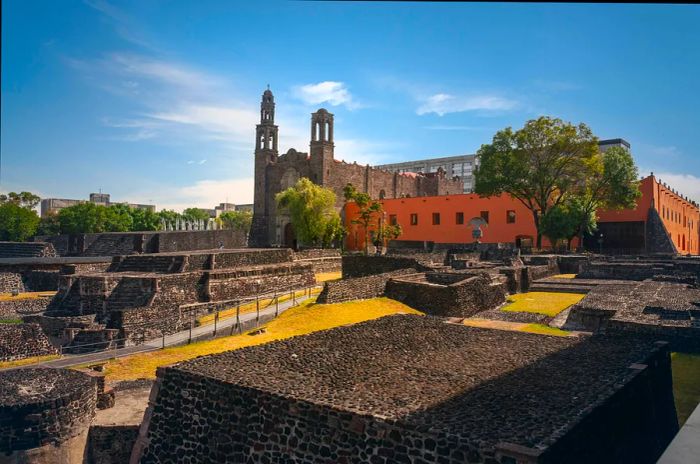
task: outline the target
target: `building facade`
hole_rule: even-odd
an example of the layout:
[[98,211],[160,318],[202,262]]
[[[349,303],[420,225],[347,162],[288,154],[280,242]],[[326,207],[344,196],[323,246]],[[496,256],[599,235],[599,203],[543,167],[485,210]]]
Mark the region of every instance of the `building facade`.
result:
[[[478,157],[474,154],[465,154],[447,157],[433,158],[404,162],[379,165],[375,166],[378,169],[388,170],[392,172],[407,173],[411,172],[418,173],[430,173],[437,172],[440,168],[449,176],[458,176],[463,181],[464,187],[463,193],[472,193],[474,190],[474,172],[479,163]],[[614,146],[619,146],[629,150],[631,148],[628,142],[620,138],[599,141],[599,147],[602,152]]]
[[[519,201],[506,194],[487,198],[482,198],[475,194],[463,194],[418,198],[387,199],[382,201],[384,211],[381,221],[386,224],[398,223],[403,231],[397,241],[416,246],[423,244],[464,244],[473,243],[472,228],[469,223],[472,218],[482,218],[486,224],[482,229],[483,234],[480,241],[484,243],[514,243],[519,246],[533,246],[537,233],[532,213]],[[637,254],[641,253],[700,254],[700,210],[697,204],[657,180],[652,174],[640,181],[641,196],[635,208],[616,211],[598,211],[598,230],[590,236],[584,237],[584,246],[589,250]],[[346,241],[347,249],[362,250],[364,246],[364,230],[352,221],[357,218],[358,211],[355,203],[348,203],[345,208],[345,224],[349,231]],[[379,217],[371,228],[376,230],[379,225]],[[543,247],[550,247],[549,242],[543,237]]]
[[41,200],[41,217],[46,217],[50,215],[57,214],[61,209],[88,202],[103,206],[109,206],[117,204],[125,204],[132,208],[143,209],[155,212],[156,208],[155,205],[125,203],[110,202],[110,194],[102,193],[91,193],[88,200],[63,199],[53,198],[46,198]]
[[463,191],[462,180],[448,176],[442,169],[432,173],[397,173],[334,159],[334,115],[322,108],[311,115],[310,150],[306,153],[290,149],[280,156],[278,149],[279,128],[274,121],[275,106],[273,93],[269,89],[263,92],[260,115],[260,122],[256,127],[253,222],[250,237],[250,245],[255,247],[278,246],[297,246],[289,215],[277,209],[275,198],[276,194],[295,184],[300,178],[305,177],[317,184],[332,189],[336,195],[336,206],[340,211],[344,203],[343,188],[350,183],[359,191],[367,193],[373,198],[388,198],[415,197],[455,194]]

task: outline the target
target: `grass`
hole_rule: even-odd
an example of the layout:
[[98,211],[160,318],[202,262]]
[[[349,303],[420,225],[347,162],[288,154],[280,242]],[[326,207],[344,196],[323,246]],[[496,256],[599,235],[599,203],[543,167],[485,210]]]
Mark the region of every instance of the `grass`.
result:
[[17,367],[37,363],[58,359],[60,356],[56,354],[52,355],[48,355],[31,357],[13,361],[0,362],[0,369],[3,369],[13,367]]
[[678,417],[680,425],[683,425],[700,402],[700,355],[696,354],[677,353],[671,353],[674,398]]
[[526,293],[515,294],[508,297],[508,304],[502,308],[503,311],[535,313],[553,317],[572,305],[580,301],[586,295],[582,294],[551,292],[528,292]]
[[573,279],[575,278],[577,274],[560,274],[552,276],[553,278],[568,279]]
[[0,324],[19,324],[23,322],[22,319],[16,318],[0,318]]
[[[216,313],[211,313],[201,317],[196,320],[197,326],[212,324],[214,323]],[[220,311],[219,312],[219,319],[221,320],[236,316],[236,306]],[[242,314],[256,311],[256,302],[254,301],[240,306],[240,314]],[[261,299],[259,302],[260,309],[262,310],[275,303],[273,298]],[[278,296],[279,303],[283,303],[292,299],[291,293],[288,293]],[[295,297],[298,298],[305,296],[307,292],[304,290],[295,291]],[[311,290],[311,295],[317,295],[321,290],[319,287]]]
[[543,324],[531,323],[533,324],[528,324],[524,327],[520,329],[520,331],[538,334],[556,336],[566,337],[570,336],[570,332],[566,331],[553,327],[548,326]]
[[53,297],[56,293],[55,291],[45,291],[43,292],[24,292],[14,296],[10,293],[0,293],[0,301],[12,301],[43,298],[49,297]]
[[328,281],[337,280],[341,279],[342,275],[342,272],[338,271],[334,272],[318,273],[316,275],[316,283],[320,283]]
[[163,366],[197,357],[270,342],[340,326],[356,323],[398,313],[423,314],[396,301],[385,298],[374,299],[326,305],[316,304],[309,300],[298,306],[288,310],[265,326],[265,332],[254,336],[246,334],[230,336],[146,353],[142,353],[110,361],[105,366],[106,378],[111,381],[130,380],[141,378],[154,378],[157,367]]

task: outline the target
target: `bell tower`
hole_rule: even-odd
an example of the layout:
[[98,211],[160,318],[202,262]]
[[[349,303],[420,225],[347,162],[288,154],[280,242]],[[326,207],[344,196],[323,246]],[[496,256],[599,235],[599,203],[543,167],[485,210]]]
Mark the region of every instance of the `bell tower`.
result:
[[268,198],[267,169],[269,165],[276,163],[278,155],[278,126],[274,124],[275,103],[273,94],[269,88],[263,92],[260,110],[260,123],[256,125],[255,159],[254,178],[254,198],[253,221],[249,241],[250,246],[269,246],[270,242],[269,236],[271,207],[269,201],[275,201]]
[[323,186],[329,180],[330,172],[334,156],[333,129],[333,114],[322,108],[311,115],[311,130],[310,153],[310,160],[316,175],[317,183]]

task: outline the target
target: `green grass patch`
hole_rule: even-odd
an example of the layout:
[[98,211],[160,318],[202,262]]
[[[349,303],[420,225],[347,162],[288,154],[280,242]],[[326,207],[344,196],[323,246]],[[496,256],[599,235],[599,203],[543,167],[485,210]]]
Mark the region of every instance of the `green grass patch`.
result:
[[566,331],[553,327],[542,324],[532,323],[534,324],[528,324],[519,331],[537,334],[566,337],[570,335],[570,332]]
[[0,318],[0,324],[19,324],[23,322],[22,319],[16,318]]
[[677,353],[671,353],[674,398],[678,417],[680,425],[683,425],[700,402],[700,355],[696,354]]
[[525,293],[515,294],[508,297],[508,304],[502,308],[503,311],[536,313],[551,317],[555,316],[570,306],[580,301],[586,295],[582,294],[557,292],[529,292]]

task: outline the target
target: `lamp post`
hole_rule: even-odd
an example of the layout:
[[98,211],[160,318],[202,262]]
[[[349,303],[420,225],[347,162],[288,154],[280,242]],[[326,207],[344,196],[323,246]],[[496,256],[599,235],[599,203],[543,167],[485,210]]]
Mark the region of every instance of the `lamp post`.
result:
[[603,236],[602,232],[599,236],[598,240],[599,246],[599,253],[602,254],[602,250],[604,234]]

